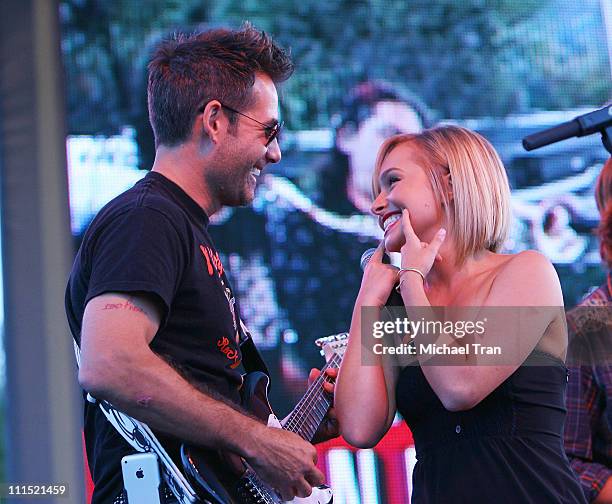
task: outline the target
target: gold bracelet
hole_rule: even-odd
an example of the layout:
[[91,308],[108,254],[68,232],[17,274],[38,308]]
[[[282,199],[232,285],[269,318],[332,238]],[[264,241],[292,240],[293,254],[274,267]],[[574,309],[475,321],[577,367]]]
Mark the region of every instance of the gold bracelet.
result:
[[400,293],[401,285],[401,274],[405,272],[414,272],[420,275],[424,285],[425,281],[425,276],[419,269],[415,268],[400,268],[398,271],[398,277],[400,277],[400,281],[398,285],[396,287],[396,292]]

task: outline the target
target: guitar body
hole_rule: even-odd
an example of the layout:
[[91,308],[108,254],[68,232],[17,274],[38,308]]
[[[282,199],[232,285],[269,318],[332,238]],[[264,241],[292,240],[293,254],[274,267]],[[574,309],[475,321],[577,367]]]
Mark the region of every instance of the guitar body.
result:
[[210,451],[202,450],[193,446],[183,445],[181,448],[181,456],[186,476],[196,491],[197,496],[201,502],[216,504],[232,504],[237,502],[235,495],[230,495],[227,489],[231,489],[239,479],[239,476],[224,474],[218,472],[227,467],[227,462],[222,458],[220,454]]
[[[239,456],[226,452],[209,450],[192,445],[183,444],[181,448],[182,461],[188,478],[192,480],[194,484],[199,497],[214,504],[242,504],[242,495],[248,487],[248,480],[244,477],[248,468],[245,463]],[[242,406],[264,422],[272,412],[267,396],[269,384],[269,378],[263,372],[253,372],[245,375],[241,391],[242,399]]]
[[[193,484],[199,498],[212,504],[282,504],[283,502],[274,491],[258,478],[255,473],[242,458],[232,453],[209,450],[191,445],[183,444],[181,448],[181,455],[186,474]],[[241,391],[242,397],[242,406],[271,427],[283,428],[271,409],[268,398],[269,377],[260,371],[246,374]],[[327,487],[313,488],[313,494],[307,498],[296,498],[289,502],[293,504],[327,504],[333,501],[332,491]]]

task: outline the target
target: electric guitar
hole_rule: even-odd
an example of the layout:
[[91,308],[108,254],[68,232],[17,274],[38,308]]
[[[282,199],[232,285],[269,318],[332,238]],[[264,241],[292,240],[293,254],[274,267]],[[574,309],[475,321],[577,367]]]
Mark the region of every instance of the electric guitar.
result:
[[[181,454],[185,474],[192,484],[199,498],[206,502],[217,504],[280,504],[284,502],[279,496],[277,492],[264,482],[249,465],[247,461],[232,453],[208,450],[183,443]],[[348,340],[348,333],[341,333],[316,340],[327,361],[320,374],[308,388],[304,395],[282,423],[275,416],[269,404],[267,393],[269,386],[269,377],[261,372],[248,373],[245,377],[242,389],[242,406],[263,421],[267,421],[268,426],[280,428],[296,433],[306,440],[311,441],[332,404],[332,398],[322,387],[324,381],[332,382],[325,372],[328,367],[339,368]],[[295,497],[290,503],[294,504],[327,504],[333,501],[332,491],[328,486],[314,487],[311,496],[304,498]]]

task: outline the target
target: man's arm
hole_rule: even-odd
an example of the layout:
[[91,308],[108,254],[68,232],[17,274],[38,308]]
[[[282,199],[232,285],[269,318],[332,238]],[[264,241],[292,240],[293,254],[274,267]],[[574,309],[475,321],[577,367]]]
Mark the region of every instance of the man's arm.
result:
[[323,483],[323,475],[316,467],[316,449],[298,436],[285,430],[271,428],[198,390],[148,347],[160,326],[160,310],[149,297],[114,293],[107,293],[92,299],[86,306],[81,330],[81,366],[79,372],[79,384],[97,399],[106,400],[122,411],[146,423],[152,428],[199,445],[233,451],[247,459],[262,478],[279,491],[285,500],[298,496],[309,496],[312,486]]

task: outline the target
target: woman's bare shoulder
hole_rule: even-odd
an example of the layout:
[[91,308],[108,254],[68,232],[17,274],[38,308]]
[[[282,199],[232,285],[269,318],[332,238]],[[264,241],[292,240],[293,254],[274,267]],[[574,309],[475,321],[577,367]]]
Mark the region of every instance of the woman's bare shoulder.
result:
[[542,254],[534,250],[527,250],[514,254],[498,254],[499,267],[489,297],[493,301],[505,301],[510,305],[537,306],[563,306],[563,300],[558,276],[551,262]]

